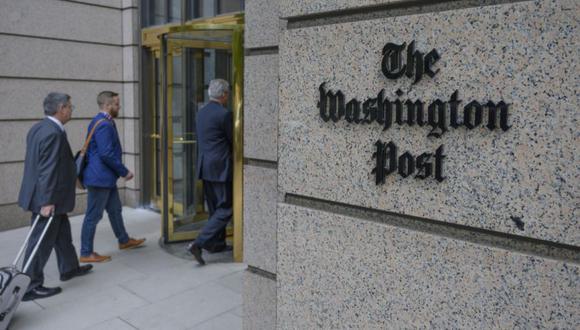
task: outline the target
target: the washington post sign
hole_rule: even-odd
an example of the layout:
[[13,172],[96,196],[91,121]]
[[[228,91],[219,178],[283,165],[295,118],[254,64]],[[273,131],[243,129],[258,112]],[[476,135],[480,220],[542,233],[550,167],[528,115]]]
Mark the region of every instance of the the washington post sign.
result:
[[[327,89],[326,82],[319,86],[319,100],[317,105],[321,119],[326,122],[331,121],[336,123],[344,119],[348,124],[367,125],[378,125],[384,132],[393,125],[431,128],[427,137],[440,138],[451,129],[465,128],[471,130],[483,125],[490,130],[500,129],[506,131],[510,128],[508,121],[509,104],[502,101],[496,102],[490,101],[484,102],[474,101],[466,102],[460,99],[459,93],[456,89],[446,101],[438,99],[428,102],[417,100],[404,99],[404,93],[400,88],[394,93],[398,96],[394,99],[386,99],[384,89],[379,92],[376,97],[360,101],[354,98],[346,102],[344,93],[339,90],[335,92]],[[423,180],[432,177],[439,183],[445,180],[443,166],[445,157],[443,144],[439,146],[434,153],[424,153],[416,157],[407,151],[399,155],[396,144],[392,141],[384,142],[379,139],[374,144],[375,152],[371,155],[375,165],[371,172],[375,177],[375,183],[379,185],[384,184],[387,176],[398,173],[403,178],[412,177]],[[435,49],[426,54],[416,50],[414,41],[409,44],[386,43],[382,51],[381,71],[387,79],[395,80],[405,76],[413,80],[412,84],[418,84],[424,76],[435,77],[439,71],[432,68],[441,57]]]

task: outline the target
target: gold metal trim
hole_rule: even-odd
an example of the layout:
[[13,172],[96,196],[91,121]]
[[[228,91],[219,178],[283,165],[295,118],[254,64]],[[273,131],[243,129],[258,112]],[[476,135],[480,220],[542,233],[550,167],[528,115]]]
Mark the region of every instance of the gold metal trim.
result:
[[[208,18],[203,18],[191,20],[182,25],[178,23],[167,24],[160,26],[156,26],[142,29],[142,45],[152,50],[157,58],[159,58],[160,48],[160,37],[168,33],[207,30],[233,30],[241,26],[243,29],[244,23],[244,13],[234,13]],[[215,48],[216,45],[211,45],[206,48]]]
[[234,163],[233,194],[234,198],[233,203],[233,219],[234,225],[233,256],[235,262],[243,262],[243,68],[244,64],[243,57],[243,26],[237,26],[233,32],[232,48],[233,66],[233,89],[234,95],[233,100],[234,134]]

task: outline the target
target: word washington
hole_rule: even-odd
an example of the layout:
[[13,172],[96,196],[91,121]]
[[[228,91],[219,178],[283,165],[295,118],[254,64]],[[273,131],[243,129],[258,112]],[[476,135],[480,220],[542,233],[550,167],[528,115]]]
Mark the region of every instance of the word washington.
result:
[[[469,102],[460,110],[460,105],[463,101],[459,99],[459,94],[457,90],[446,100],[437,99],[427,104],[421,100],[399,99],[401,98],[389,99],[384,97],[385,91],[381,89],[376,98],[369,98],[362,102],[355,98],[345,103],[345,96],[340,90],[336,92],[326,89],[326,83],[322,83],[319,87],[319,100],[317,104],[321,119],[326,122],[330,120],[337,122],[344,119],[347,123],[362,124],[377,124],[383,127],[383,131],[388,129],[394,124],[401,126],[405,125],[412,126],[416,125],[420,127],[427,126],[432,127],[428,135],[439,138],[448,131],[449,127],[454,128],[465,127],[470,130],[478,127],[483,124],[490,130],[494,130],[499,127],[506,132],[510,127],[507,122],[508,118],[509,104],[502,101],[497,103],[490,101],[484,103],[476,101]],[[395,92],[399,97],[404,94],[400,89]]]

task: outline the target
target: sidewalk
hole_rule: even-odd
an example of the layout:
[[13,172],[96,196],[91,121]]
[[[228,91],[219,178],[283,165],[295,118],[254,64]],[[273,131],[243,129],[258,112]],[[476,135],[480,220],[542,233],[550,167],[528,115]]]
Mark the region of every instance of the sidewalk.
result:
[[[146,210],[124,208],[125,225],[130,235],[137,238],[147,237],[146,246],[128,251],[120,251],[106,215],[99,224],[95,239],[95,249],[98,253],[112,256],[112,261],[101,264],[95,264],[92,272],[85,276],[73,279],[67,282],[60,282],[54,252],[45,269],[45,286],[60,286],[64,290],[61,294],[45,299],[21,303],[9,330],[38,329],[103,329],[107,330],[154,329],[242,329],[242,275],[245,265],[228,261],[215,262],[201,267],[184,253],[180,256],[171,255],[159,246],[160,228],[160,215]],[[29,228],[21,228],[0,233],[0,266],[7,266],[12,262]],[[78,254],[82,216],[71,217],[73,240]]]

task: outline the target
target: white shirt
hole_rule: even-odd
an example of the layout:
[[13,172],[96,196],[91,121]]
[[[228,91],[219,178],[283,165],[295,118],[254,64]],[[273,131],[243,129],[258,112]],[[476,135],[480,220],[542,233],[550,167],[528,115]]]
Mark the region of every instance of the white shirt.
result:
[[63,131],[64,133],[65,129],[64,126],[59,120],[52,116],[48,116],[46,117],[55,123],[60,127],[61,131]]

